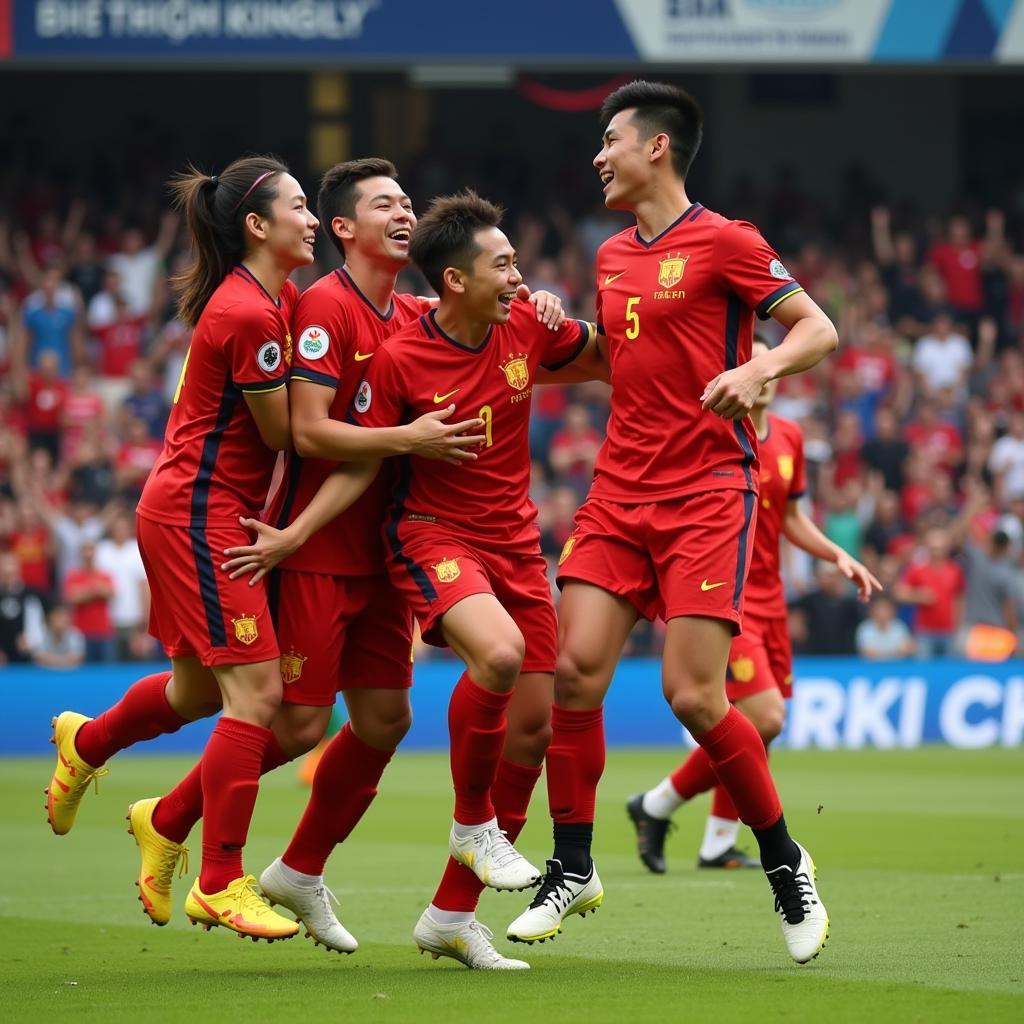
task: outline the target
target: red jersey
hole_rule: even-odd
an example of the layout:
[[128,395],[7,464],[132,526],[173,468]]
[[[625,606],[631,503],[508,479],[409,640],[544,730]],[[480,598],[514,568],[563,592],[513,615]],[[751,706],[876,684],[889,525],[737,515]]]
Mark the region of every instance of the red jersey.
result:
[[933,246],[928,255],[928,262],[937,267],[945,282],[947,299],[951,305],[958,309],[979,312],[984,308],[984,293],[981,268],[982,248],[980,242],[975,241],[963,246],[957,246],[950,242],[940,242]]
[[538,544],[537,509],[529,497],[530,462],[528,436],[532,382],[538,368],[556,369],[571,362],[585,347],[593,325],[569,319],[555,332],[538,322],[532,305],[514,301],[509,322],[491,327],[481,347],[470,349],[443,333],[432,311],[387,341],[377,353],[353,403],[354,420],[364,426],[383,427],[413,420],[423,414],[455,403],[452,421],[476,417],[483,419],[486,438],[475,461],[456,465],[412,457],[402,459],[388,529],[393,537],[402,518],[439,523],[471,538],[473,543],[488,549],[533,551]]
[[114,634],[109,612],[110,597],[97,596],[75,604],[76,597],[100,585],[113,588],[113,581],[109,574],[96,569],[78,569],[69,571],[65,583],[65,597],[72,602],[74,625],[88,638],[105,638]]
[[257,517],[265,501],[277,454],[264,444],[243,394],[268,392],[285,386],[292,342],[287,328],[298,290],[289,280],[276,303],[253,275],[240,265],[226,276],[203,309],[182,369],[161,452],[143,490],[137,511],[146,518],[173,525],[200,527],[208,524],[237,526],[239,515]]
[[67,384],[61,379],[46,380],[35,375],[30,379],[27,415],[27,424],[30,431],[56,432],[61,428],[64,407],[67,399],[68,389]]
[[101,373],[106,376],[127,376],[131,364],[136,361],[141,353],[147,319],[143,316],[123,319],[92,330],[101,344]]
[[[328,413],[335,420],[346,420],[367,362],[388,337],[415,320],[428,306],[426,301],[409,295],[395,294],[386,315],[380,314],[343,268],[322,277],[300,296],[292,321],[295,344],[291,378],[331,387],[336,392]],[[284,568],[337,576],[374,575],[385,571],[384,550],[380,532],[389,499],[393,471],[389,461],[359,500],[339,517],[312,536],[296,553],[282,563]],[[284,483],[277,491],[268,512],[268,520],[283,529],[303,510],[338,463],[329,460],[300,458],[294,451],[287,452]]]
[[780,564],[780,543],[787,504],[801,496],[807,488],[802,434],[798,424],[769,413],[767,437],[759,443],[759,505],[750,566],[744,589],[744,602],[747,610],[760,617],[783,617],[786,611]]
[[915,605],[915,630],[937,633],[952,633],[956,627],[956,598],[964,591],[964,574],[957,563],[949,559],[938,565],[928,562],[912,564],[903,577],[903,582],[911,588],[928,590],[933,596],[932,604]]
[[672,225],[651,241],[644,240],[635,226],[604,241],[596,256],[598,329],[606,333],[612,385],[611,408],[606,440],[598,457],[591,496],[626,504],[644,503],[714,489],[756,489],[756,441],[749,420],[726,420],[700,407],[703,389],[715,376],[750,359],[754,311],[763,319],[786,297],[802,290],[755,228],[746,222],[732,221],[695,203]]

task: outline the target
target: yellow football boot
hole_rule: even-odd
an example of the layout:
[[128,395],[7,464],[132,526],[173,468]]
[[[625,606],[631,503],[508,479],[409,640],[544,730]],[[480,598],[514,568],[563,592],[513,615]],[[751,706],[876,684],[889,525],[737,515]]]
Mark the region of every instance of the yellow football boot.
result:
[[155,925],[163,926],[169,921],[171,914],[171,891],[174,874],[180,860],[179,879],[188,872],[188,850],[184,845],[165,838],[152,825],[152,816],[160,798],[149,798],[135,802],[129,806],[127,818],[129,824],[128,833],[134,837],[141,855],[141,864],[136,884],[139,890],[139,899],[146,913]]
[[108,774],[106,767],[93,768],[79,757],[75,748],[74,739],[81,726],[92,719],[74,712],[65,711],[51,721],[54,731],[50,741],[57,747],[56,767],[46,792],[48,819],[53,832],[58,835],[68,834],[74,824],[79,804],[90,782]]
[[208,895],[202,892],[197,878],[186,900],[185,911],[193,925],[200,924],[207,930],[214,926],[223,926],[243,936],[250,936],[254,942],[261,938],[271,942],[277,939],[287,939],[298,933],[300,924],[276,913],[257,893],[255,876],[247,875],[235,880],[220,892]]

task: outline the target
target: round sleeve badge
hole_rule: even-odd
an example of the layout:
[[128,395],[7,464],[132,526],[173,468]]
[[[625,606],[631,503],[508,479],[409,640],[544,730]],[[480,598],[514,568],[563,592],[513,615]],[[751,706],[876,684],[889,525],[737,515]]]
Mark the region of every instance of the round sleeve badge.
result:
[[305,360],[314,361],[320,359],[327,353],[330,343],[329,335],[324,328],[318,325],[311,325],[302,331],[299,339],[298,348],[299,353]]
[[368,381],[364,379],[360,384],[354,402],[355,410],[360,413],[364,413],[370,408],[372,397],[372,392],[371,387]]
[[259,349],[257,355],[257,362],[260,370],[271,375],[279,370],[282,363],[282,354],[281,345],[276,341],[266,341]]
[[792,276],[781,261],[778,259],[773,259],[769,265],[769,273],[775,278],[783,280],[791,280]]

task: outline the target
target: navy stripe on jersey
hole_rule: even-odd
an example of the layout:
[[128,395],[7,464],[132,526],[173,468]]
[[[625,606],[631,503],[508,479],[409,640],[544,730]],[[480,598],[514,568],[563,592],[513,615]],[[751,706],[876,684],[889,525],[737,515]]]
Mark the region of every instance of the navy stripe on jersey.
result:
[[556,371],[568,365],[576,359],[586,346],[590,339],[591,333],[591,325],[585,321],[577,321],[580,331],[580,338],[577,346],[569,356],[553,364],[542,364],[543,368],[549,371]]
[[460,350],[472,354],[478,354],[486,350],[493,333],[493,324],[489,325],[484,340],[476,347],[466,345],[451,337],[441,328],[436,319],[436,310],[431,310],[425,319],[429,320],[434,330],[440,338]]
[[288,452],[286,469],[287,479],[285,496],[276,526],[277,529],[284,529],[290,522],[291,511],[295,500],[301,475],[303,459],[292,449]]
[[399,478],[394,491],[394,504],[385,531],[391,553],[397,562],[406,567],[426,600],[432,603],[437,600],[438,594],[424,569],[410,557],[404,553],[404,546],[399,536],[399,524],[404,512],[404,503],[407,497],[411,478],[411,460],[407,455],[399,459]]
[[278,568],[274,568],[267,576],[267,592],[268,610],[276,633],[279,621],[281,574],[282,570]]
[[276,299],[272,298],[267,290],[254,274],[243,264],[240,264],[235,267],[233,272],[237,275],[249,281],[257,286],[272,303],[279,309],[281,305],[280,298]]
[[390,301],[388,311],[383,315],[372,302],[366,297],[345,267],[342,267],[334,272],[346,287],[350,287],[380,321],[387,322],[392,318],[394,311],[394,301],[393,296]]
[[690,222],[696,221],[705,209],[700,202],[694,205],[695,208],[693,213],[686,219]]
[[756,496],[751,492],[743,492],[744,510],[744,523],[740,534],[732,606],[738,610],[743,589],[751,524],[755,506]]
[[330,387],[336,391],[341,381],[337,377],[317,371],[309,369],[304,367],[293,368],[290,377],[291,380],[299,380]]
[[288,378],[288,372],[285,373],[271,380],[232,385],[247,393],[267,393],[277,390],[286,385]]
[[214,427],[206,436],[192,490],[189,531],[192,543],[194,559],[212,647],[226,647],[227,643],[224,620],[211,553],[206,533],[210,488],[217,457],[224,433],[234,414],[241,392],[233,385],[229,384],[222,397]]
[[637,241],[646,248],[650,248],[652,246],[667,233],[671,231],[691,215],[700,204],[691,204],[676,220],[648,242],[640,235],[638,226],[635,230],[634,236]]
[[[730,294],[727,300],[725,340],[725,371],[733,369],[738,365],[738,348],[741,302],[737,296]],[[741,420],[734,420],[733,424],[736,435],[744,454],[743,470],[748,488],[753,489],[754,483],[750,467],[754,462],[756,454],[744,429]]]
[[759,319],[766,320],[770,317],[771,310],[785,298],[790,295],[804,290],[797,281],[789,281],[770,294],[758,304],[755,311]]
[[434,338],[435,335],[432,329],[429,317],[424,315],[419,318],[421,324],[429,338]]

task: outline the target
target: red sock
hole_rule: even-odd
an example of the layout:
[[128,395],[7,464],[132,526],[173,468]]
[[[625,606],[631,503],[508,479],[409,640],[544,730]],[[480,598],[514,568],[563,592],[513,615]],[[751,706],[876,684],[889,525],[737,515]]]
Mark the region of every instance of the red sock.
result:
[[96,718],[82,725],[75,737],[74,744],[78,755],[93,768],[101,766],[114,754],[136,743],[152,739],[160,735],[175,732],[187,723],[168,703],[165,690],[172,673],[165,671],[141,678],[130,687],[119,702]]
[[242,853],[257,796],[264,753],[273,734],[269,729],[234,718],[222,716],[213,731],[201,761],[201,773],[203,804],[202,864],[199,882],[200,889],[207,894],[217,893],[242,875]]
[[[159,835],[178,843],[184,843],[192,829],[203,815],[203,800],[201,776],[202,761],[198,761],[193,768],[173,789],[160,799],[153,813],[152,823]],[[261,776],[291,760],[279,744],[272,732],[261,762]]]
[[765,829],[776,823],[782,815],[781,804],[769,770],[766,749],[754,725],[734,707],[730,707],[724,718],[708,732],[695,738],[707,754],[721,783],[735,803],[740,820],[753,829]]
[[546,756],[548,797],[551,816],[556,823],[593,823],[597,787],[605,766],[605,741],[603,725],[603,709],[575,710],[553,705],[552,710],[552,739]]
[[364,743],[347,724],[328,744],[317,766],[307,807],[282,860],[290,868],[311,875],[322,875],[327,859],[336,846],[347,838],[376,796],[378,783],[395,750],[383,751]]
[[491,792],[504,743],[507,723],[506,710],[513,692],[500,693],[487,690],[475,683],[467,672],[462,675],[453,691],[448,712],[451,769],[455,793],[454,820],[463,825],[483,824],[496,816]]
[[[514,843],[525,825],[529,803],[542,769],[515,763],[501,758],[491,793],[499,827],[507,832],[509,841]],[[449,858],[440,883],[432,902],[435,907],[442,910],[470,912],[475,911],[484,886],[470,869]]]
[[718,780],[707,752],[699,746],[689,756],[670,776],[671,785],[684,800],[688,800],[717,786]]

